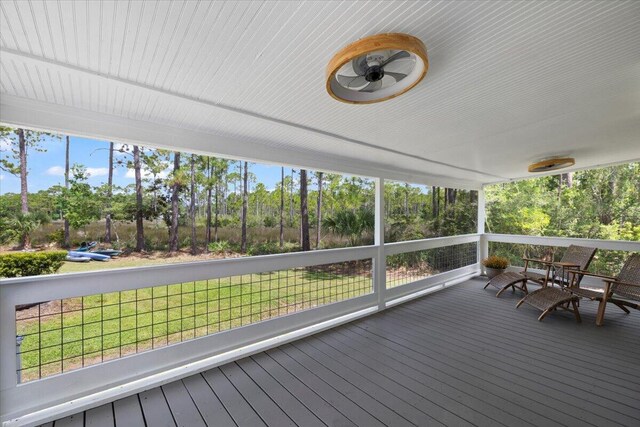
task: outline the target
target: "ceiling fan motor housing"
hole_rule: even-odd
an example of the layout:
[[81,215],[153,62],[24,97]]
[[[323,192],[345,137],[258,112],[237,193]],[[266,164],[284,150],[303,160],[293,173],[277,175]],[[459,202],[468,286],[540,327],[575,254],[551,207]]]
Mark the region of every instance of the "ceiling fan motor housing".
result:
[[327,77],[326,86],[328,93],[334,98],[345,103],[363,104],[379,102],[396,97],[408,91],[420,82],[426,74],[428,67],[428,60],[425,46],[420,40],[410,35],[398,33],[385,33],[367,37],[350,44],[336,53],[327,66]]

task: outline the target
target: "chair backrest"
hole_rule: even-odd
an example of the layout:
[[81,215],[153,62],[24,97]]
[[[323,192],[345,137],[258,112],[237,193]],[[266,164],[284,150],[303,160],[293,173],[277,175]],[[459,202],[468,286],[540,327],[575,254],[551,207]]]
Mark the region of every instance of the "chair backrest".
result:
[[570,245],[560,261],[574,264],[579,265],[579,270],[587,270],[587,269],[595,254],[597,248],[586,247],[574,245]]
[[639,286],[632,286],[619,283],[614,283],[612,286],[612,291],[616,294],[634,300],[640,300],[640,253],[634,253],[628,257],[619,274],[617,280],[621,282],[638,285]]
[[[563,262],[579,265],[579,270],[587,270],[597,250],[597,248],[579,246],[575,245],[570,245],[560,261]],[[580,283],[582,279],[583,275],[578,275],[576,285]]]

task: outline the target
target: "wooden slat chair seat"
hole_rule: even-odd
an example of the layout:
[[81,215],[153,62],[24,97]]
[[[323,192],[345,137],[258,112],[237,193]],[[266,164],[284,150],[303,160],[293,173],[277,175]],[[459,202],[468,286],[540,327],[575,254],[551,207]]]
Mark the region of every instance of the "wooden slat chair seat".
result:
[[[557,262],[528,258],[522,258],[525,262],[524,270],[518,273],[514,272],[505,272],[496,276],[487,282],[484,289],[491,285],[499,290],[495,297],[498,297],[506,290],[510,288],[514,291],[518,289],[528,294],[527,282],[533,282],[544,287],[550,281],[562,285],[566,285],[563,277],[556,274],[556,271],[565,269],[569,271],[573,269],[585,270],[591,261],[597,249],[593,248],[570,245],[561,260]],[[547,271],[543,274],[535,272],[529,270],[530,263],[535,263],[543,265]]]
[[[520,307],[524,302],[542,311],[543,312],[538,318],[539,322],[548,314],[558,308],[573,312],[577,322],[581,321],[578,309],[578,296],[566,291],[566,286],[570,283],[577,287],[584,276],[582,272],[586,271],[594,256],[597,249],[594,248],[570,245],[565,253],[560,262],[550,262],[546,263],[547,269],[542,283],[543,287],[534,291],[529,293],[517,303],[516,308]],[[557,275],[558,270],[571,273],[572,271],[578,273],[572,275],[570,279],[563,274]],[[551,277],[551,283],[557,283],[561,287],[546,286],[549,281]],[[539,283],[540,281],[532,279],[528,279]]]
[[[578,297],[557,287],[548,287],[546,288],[542,288],[529,294],[518,302],[516,309],[525,302],[530,305],[542,311],[542,313],[538,318],[539,322],[549,313],[559,308],[573,312],[577,322],[581,322],[580,315],[577,306]],[[571,308],[568,307],[570,303]]]
[[606,283],[604,289],[599,289],[581,288],[578,283],[568,289],[574,296],[587,299],[600,301],[596,322],[599,327],[604,323],[604,316],[607,303],[611,303],[617,306],[628,314],[630,313],[627,307],[636,309],[640,309],[640,305],[636,302],[640,300],[640,253],[634,253],[627,258],[618,276],[615,277],[596,274],[585,271],[576,271],[571,274],[575,276],[578,275],[583,276],[587,275],[600,278]]
[[495,297],[498,297],[505,291],[510,288],[514,291],[518,288],[526,294],[528,291],[526,286],[527,278],[522,275],[522,274],[514,272],[505,272],[496,276],[490,280],[484,287],[485,289],[490,285],[500,290],[498,292]]

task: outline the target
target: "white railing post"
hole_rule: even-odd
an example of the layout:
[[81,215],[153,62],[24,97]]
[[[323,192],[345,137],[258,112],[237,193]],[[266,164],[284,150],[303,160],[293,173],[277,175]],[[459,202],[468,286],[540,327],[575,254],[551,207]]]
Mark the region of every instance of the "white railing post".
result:
[[481,272],[482,272],[482,266],[481,261],[488,256],[488,241],[485,234],[485,224],[486,218],[485,201],[485,197],[484,186],[478,190],[477,205],[477,232],[480,238],[478,243],[477,252],[477,262],[479,263]]
[[374,259],[374,291],[378,298],[378,309],[383,310],[386,306],[386,258],[384,240],[385,211],[384,194],[384,179],[380,177],[375,179],[375,234],[374,243],[377,248],[377,253]]

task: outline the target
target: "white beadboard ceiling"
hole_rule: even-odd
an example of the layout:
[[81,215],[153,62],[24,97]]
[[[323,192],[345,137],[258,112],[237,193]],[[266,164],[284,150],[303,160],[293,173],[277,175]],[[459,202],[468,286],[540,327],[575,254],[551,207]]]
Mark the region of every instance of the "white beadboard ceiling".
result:
[[[481,184],[525,177],[528,163],[553,155],[574,156],[577,169],[640,159],[640,1],[477,2],[431,1],[273,2],[223,1],[1,1],[0,6],[0,118],[2,122],[117,140],[145,142],[152,145],[379,176],[473,188]],[[324,68],[336,50],[360,38],[381,32],[405,32],[421,38],[428,48],[430,67],[424,82],[403,96],[375,105],[350,105],[333,100],[325,91]]]

